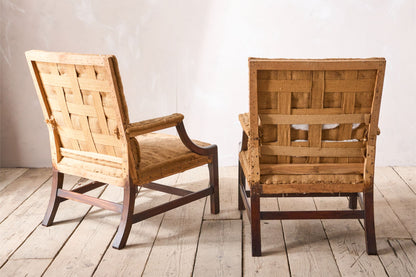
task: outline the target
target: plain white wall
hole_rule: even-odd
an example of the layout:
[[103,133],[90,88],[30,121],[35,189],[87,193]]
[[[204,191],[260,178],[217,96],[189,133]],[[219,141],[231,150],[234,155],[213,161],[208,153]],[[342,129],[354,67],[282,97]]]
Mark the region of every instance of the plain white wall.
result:
[[191,137],[219,144],[220,165],[235,165],[241,133],[237,114],[248,111],[248,77],[247,60],[248,56],[292,58],[363,57],[386,56],[387,67],[380,122],[382,134],[378,141],[377,165],[416,165],[415,135],[416,131],[416,95],[414,85],[416,78],[416,6],[413,0],[363,1],[221,1],[193,0],[183,1],[121,1],[99,0],[91,1],[19,0],[1,0],[0,79],[0,129],[0,165],[4,167],[13,166],[37,167],[50,165],[49,143],[47,132],[23,52],[32,49],[89,53],[115,54],[118,58],[131,120],[136,121],[177,112],[185,114],[185,125]]

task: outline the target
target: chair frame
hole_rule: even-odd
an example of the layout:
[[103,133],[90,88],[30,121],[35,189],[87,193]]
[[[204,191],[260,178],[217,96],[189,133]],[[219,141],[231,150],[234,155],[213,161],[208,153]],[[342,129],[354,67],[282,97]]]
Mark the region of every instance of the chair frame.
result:
[[[205,197],[210,195],[211,213],[216,214],[220,211],[219,197],[218,150],[215,144],[204,147],[194,144],[186,132],[183,122],[183,115],[177,114],[129,124],[127,119],[121,117],[117,135],[121,140],[123,148],[123,168],[124,176],[114,181],[114,178],[108,178],[102,175],[99,180],[95,180],[89,175],[83,175],[82,170],[74,168],[67,169],[60,166],[58,161],[60,157],[61,145],[55,122],[50,109],[45,103],[46,98],[41,79],[33,64],[38,61],[80,65],[86,64],[91,65],[99,64],[107,67],[115,84],[111,87],[116,96],[117,107],[121,110],[122,104],[120,97],[122,91],[121,80],[118,75],[118,70],[116,60],[114,56],[85,55],[47,52],[34,50],[25,52],[34,83],[48,127],[50,136],[53,169],[51,193],[49,203],[42,223],[43,227],[52,225],[60,203],[68,200],[72,200],[95,206],[121,214],[121,220],[115,237],[112,244],[113,248],[120,249],[125,247],[131,228],[133,224]],[[137,179],[137,171],[132,172],[135,168],[130,153],[130,148],[127,139],[140,135],[175,126],[181,142],[191,151],[196,154],[209,157],[208,167],[209,171],[209,187],[195,192],[156,183],[151,180],[149,182]],[[134,213],[135,200],[139,186],[179,196],[181,197],[149,209]],[[121,204],[85,195],[84,193],[108,184],[116,185],[123,188],[123,200]],[[71,174],[90,179],[92,182],[72,190],[63,189],[64,174]],[[168,176],[185,170],[167,174]],[[90,157],[94,158],[96,154],[92,153]],[[85,155],[90,155],[88,151]]]
[[62,189],[64,174],[53,167],[53,171],[51,194],[47,210],[42,223],[43,226],[51,226],[54,219],[60,203],[69,200],[74,200],[83,203],[95,206],[121,214],[121,220],[115,237],[113,241],[112,247],[116,249],[121,249],[125,247],[132,225],[149,218],[176,208],[210,195],[211,214],[218,214],[220,209],[219,198],[218,156],[217,145],[212,145],[205,147],[201,147],[193,143],[187,135],[183,122],[179,122],[176,126],[179,135],[185,146],[193,152],[202,155],[211,157],[212,162],[208,164],[209,174],[209,187],[205,189],[195,192],[183,189],[168,186],[153,182],[141,185],[143,187],[154,190],[179,196],[182,196],[176,199],[143,211],[134,214],[135,198],[138,193],[137,186],[130,177],[123,187],[124,192],[122,204],[100,199],[83,194],[102,186],[107,185],[106,183],[94,181],[81,187],[71,190]]
[[[385,58],[359,59],[297,60],[281,59],[263,59],[249,58],[250,88],[250,115],[243,114],[239,117],[243,130],[241,151],[249,151],[249,161],[243,161],[240,154],[238,168],[238,210],[246,210],[251,226],[252,256],[261,256],[261,239],[260,220],[307,219],[364,219],[366,250],[369,255],[377,255],[374,219],[374,199],[373,192],[376,136],[380,134],[378,127],[378,122],[385,68]],[[364,177],[364,183],[360,192],[355,188],[341,187],[323,192],[283,192],[278,188],[275,193],[269,189],[265,192],[263,186],[260,182],[260,164],[259,160],[260,152],[260,139],[258,127],[257,76],[257,70],[348,70],[377,69],[376,80],[367,137],[367,142],[363,173]],[[260,211],[260,199],[263,197],[349,197],[349,210],[301,211]],[[358,199],[361,209],[357,210],[357,201]],[[246,167],[241,166],[243,162],[248,163]],[[249,191],[245,185],[249,184]]]

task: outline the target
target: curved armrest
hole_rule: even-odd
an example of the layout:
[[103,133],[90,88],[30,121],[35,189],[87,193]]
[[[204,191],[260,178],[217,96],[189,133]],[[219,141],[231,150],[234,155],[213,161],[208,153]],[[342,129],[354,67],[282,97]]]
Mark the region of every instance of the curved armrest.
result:
[[126,129],[127,136],[133,137],[147,133],[175,126],[179,123],[184,119],[184,115],[177,113],[171,115],[152,119],[133,123],[129,124]]
[[177,132],[182,142],[188,149],[197,154],[207,156],[213,156],[216,160],[217,156],[217,146],[214,144],[205,147],[199,146],[192,142],[192,141],[187,134],[183,122],[181,122],[176,125]]

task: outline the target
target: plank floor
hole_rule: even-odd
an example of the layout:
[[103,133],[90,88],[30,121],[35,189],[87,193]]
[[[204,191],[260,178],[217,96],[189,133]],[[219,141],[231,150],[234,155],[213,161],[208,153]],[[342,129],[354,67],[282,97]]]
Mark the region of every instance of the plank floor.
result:
[[[251,257],[250,227],[246,214],[241,215],[237,208],[237,167],[225,167],[220,169],[221,214],[215,215],[209,213],[209,201],[202,199],[133,225],[125,250],[115,250],[110,246],[119,222],[119,214],[71,201],[65,201],[59,208],[54,226],[44,228],[40,224],[47,206],[51,182],[51,169],[0,168],[0,276],[255,276],[416,276],[416,167],[385,167],[376,169],[375,210],[378,256],[368,256],[365,252],[363,223],[359,220],[318,220],[262,221],[263,256],[258,258]],[[345,198],[269,199],[262,200],[262,210],[288,210],[343,209],[348,206]],[[161,183],[191,190],[200,189],[208,185],[208,171],[205,166],[163,179]],[[136,200],[136,212],[160,204],[175,197],[142,188]],[[122,201],[122,189],[108,186],[91,191],[89,195],[112,201]],[[64,181],[64,188],[70,189],[85,184],[87,180],[68,175]]]

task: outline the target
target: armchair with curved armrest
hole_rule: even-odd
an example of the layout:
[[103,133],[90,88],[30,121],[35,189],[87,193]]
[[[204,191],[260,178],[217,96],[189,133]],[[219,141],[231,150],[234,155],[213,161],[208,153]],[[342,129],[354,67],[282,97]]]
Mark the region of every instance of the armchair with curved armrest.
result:
[[[130,124],[116,57],[108,55],[86,55],[49,52],[32,50],[25,53],[49,131],[53,169],[53,182],[49,205],[42,224],[47,227],[52,224],[60,202],[70,199],[121,213],[121,221],[113,243],[114,248],[120,249],[125,246],[132,224],[210,195],[212,213],[219,213],[218,168],[217,146],[191,140],[185,131],[182,114],[175,114]],[[208,165],[210,179],[208,188],[196,192],[155,183],[153,181],[206,164]],[[173,194],[181,197],[169,202],[134,214],[134,204],[138,186]],[[84,195],[84,193],[106,184],[122,187],[125,193],[122,204],[115,203]],[[70,174],[90,179],[92,183],[73,190],[64,190],[62,186],[64,174]],[[151,132],[175,126],[180,137]]]

